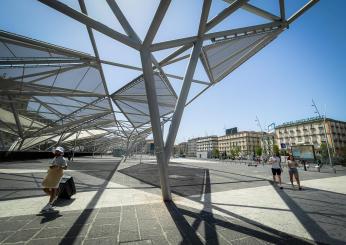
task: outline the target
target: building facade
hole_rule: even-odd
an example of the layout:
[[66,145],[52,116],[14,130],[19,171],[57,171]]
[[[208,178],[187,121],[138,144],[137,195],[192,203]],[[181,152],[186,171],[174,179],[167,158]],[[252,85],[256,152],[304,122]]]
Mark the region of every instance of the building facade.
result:
[[187,156],[190,157],[196,157],[197,155],[197,141],[200,139],[202,139],[202,137],[196,137],[198,138],[193,138],[188,140],[187,143]]
[[201,138],[196,142],[196,152],[197,158],[209,158],[212,156],[212,152],[214,149],[218,149],[218,138],[215,134],[214,136],[210,136]]
[[296,145],[313,145],[315,149],[319,149],[322,143],[327,143],[327,140],[334,154],[337,155],[339,154],[342,148],[346,147],[346,122],[334,120],[335,119],[326,118],[325,120],[321,117],[311,118],[290,122],[285,123],[276,127],[275,128],[275,134],[279,148],[287,147],[286,149]]
[[151,155],[155,155],[155,149],[154,140],[146,140],[144,147],[144,153],[147,154]]
[[178,145],[178,155],[184,157],[187,155],[188,146],[187,142],[183,142],[179,144]]
[[226,135],[218,137],[218,148],[220,152],[220,154],[225,154],[228,156],[230,156],[231,149],[236,149],[239,151],[239,155],[244,156],[252,156],[255,152],[257,147],[261,147],[261,138],[263,134],[264,133],[252,131],[242,131],[234,134]]
[[275,143],[276,145],[275,137],[275,133],[265,133],[265,131],[262,135],[260,143],[261,143],[262,153],[263,156],[271,156],[273,153],[273,147]]

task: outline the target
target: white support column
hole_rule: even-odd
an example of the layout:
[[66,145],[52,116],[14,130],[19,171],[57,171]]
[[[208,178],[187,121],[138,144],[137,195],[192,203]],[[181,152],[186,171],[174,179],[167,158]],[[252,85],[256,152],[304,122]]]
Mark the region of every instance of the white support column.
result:
[[141,59],[143,68],[143,72],[148,103],[153,135],[155,144],[155,148],[156,156],[158,163],[162,195],[164,201],[172,201],[168,177],[168,166],[165,160],[164,144],[163,139],[161,128],[159,109],[158,105],[154,78],[153,75],[152,63],[151,54],[148,49],[141,51]]
[[166,12],[170,4],[171,0],[162,0],[159,5],[142,45],[140,53],[143,70],[143,73],[148,104],[153,135],[155,144],[155,149],[159,170],[160,181],[162,194],[164,201],[170,201],[172,200],[168,176],[168,166],[165,157],[163,137],[161,129],[160,115],[157,97],[152,63],[153,63],[152,55],[150,51],[150,46],[156,34]]

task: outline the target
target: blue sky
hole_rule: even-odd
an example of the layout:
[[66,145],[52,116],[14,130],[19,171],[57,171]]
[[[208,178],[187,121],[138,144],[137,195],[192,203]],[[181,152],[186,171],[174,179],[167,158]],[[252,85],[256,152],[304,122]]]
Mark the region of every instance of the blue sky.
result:
[[[322,113],[326,107],[327,117],[346,121],[346,80],[346,47],[345,43],[346,35],[345,21],[343,17],[346,1],[340,0],[332,1],[321,1],[292,24],[291,27],[265,48],[201,96],[185,110],[176,142],[184,141],[191,137],[215,134],[220,135],[224,134],[224,128],[237,127],[241,130],[259,130],[255,120],[257,115],[263,127],[273,122],[278,123],[315,116],[311,103],[313,98]],[[93,54],[92,49],[84,26],[34,0],[0,0],[0,29]],[[162,41],[196,34],[201,7],[201,0],[188,1],[184,0],[173,0],[155,40]],[[159,2],[158,0],[122,0],[117,2],[140,37],[144,37]],[[101,57],[107,60],[140,66],[140,59],[137,52],[117,43],[101,34],[95,32]],[[123,33],[121,27],[103,1],[85,0],[90,16]],[[103,66],[111,93],[140,74],[137,72],[107,66]],[[265,22],[261,19],[243,11],[239,11],[211,31],[217,31]],[[253,0],[249,2],[278,14],[277,0]],[[288,16],[307,2],[305,0],[287,1]],[[183,75],[186,62],[180,62],[173,66],[165,68],[167,72]],[[228,5],[220,0],[214,0],[210,14],[211,18]],[[199,65],[195,78],[207,79],[203,71]],[[178,91],[182,81],[172,79],[172,86]],[[77,9],[78,5],[77,0],[62,1]],[[163,58],[169,51],[155,52],[157,59]],[[201,85],[193,85],[191,97],[201,89]]]

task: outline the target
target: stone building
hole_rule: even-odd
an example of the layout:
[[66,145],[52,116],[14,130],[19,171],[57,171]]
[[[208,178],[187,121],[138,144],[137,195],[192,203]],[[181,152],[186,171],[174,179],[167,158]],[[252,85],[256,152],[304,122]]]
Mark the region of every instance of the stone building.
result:
[[287,147],[286,149],[296,145],[313,145],[315,149],[319,149],[322,143],[327,143],[327,139],[332,151],[335,155],[339,155],[342,148],[346,147],[346,122],[332,119],[328,118],[325,119],[321,117],[314,117],[316,118],[311,118],[295,121],[284,123],[281,125],[275,127],[275,134],[279,148]]
[[212,152],[214,149],[218,149],[218,137],[216,135],[205,137],[204,137],[196,141],[196,152],[197,158],[208,158],[212,157]]
[[234,134],[231,134],[218,137],[218,148],[220,152],[220,154],[225,154],[229,157],[231,149],[238,149],[239,151],[239,155],[242,156],[253,156],[257,147],[261,147],[261,138],[263,133],[261,132],[249,131],[241,131]]

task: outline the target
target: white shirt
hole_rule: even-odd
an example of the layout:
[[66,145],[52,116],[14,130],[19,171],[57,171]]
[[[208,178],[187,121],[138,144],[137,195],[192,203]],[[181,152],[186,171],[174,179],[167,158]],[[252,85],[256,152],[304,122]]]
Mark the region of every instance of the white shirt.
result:
[[275,169],[281,169],[280,163],[280,159],[281,158],[272,156],[271,158],[270,156],[269,162],[272,162],[272,168]]

